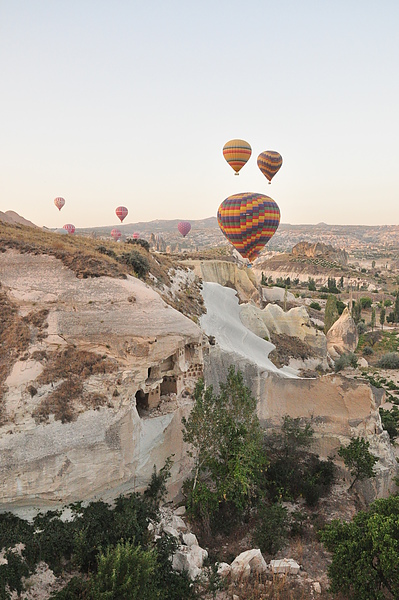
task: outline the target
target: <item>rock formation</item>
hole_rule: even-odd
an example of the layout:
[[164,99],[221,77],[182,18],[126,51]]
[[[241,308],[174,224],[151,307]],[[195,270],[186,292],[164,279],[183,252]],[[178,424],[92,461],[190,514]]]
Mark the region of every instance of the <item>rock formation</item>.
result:
[[58,260],[47,255],[23,254],[10,250],[0,254],[0,279],[4,302],[3,317],[13,319],[12,326],[23,335],[21,346],[10,350],[8,364],[3,364],[2,425],[0,429],[0,471],[1,501],[3,509],[33,506],[49,507],[85,499],[112,498],[122,492],[144,489],[151,476],[154,464],[160,469],[168,456],[174,454],[171,493],[175,495],[188,472],[189,461],[182,442],[181,417],[188,414],[191,406],[190,393],[202,371],[202,332],[193,322],[166,304],[152,288],[136,278],[114,279],[107,277],[79,279]]
[[332,359],[336,359],[344,353],[354,352],[357,347],[359,337],[356,325],[347,308],[345,308],[338,320],[333,324],[327,333],[327,349]]
[[303,242],[299,242],[293,247],[291,252],[295,256],[304,256],[312,258],[318,257],[325,258],[343,265],[348,265],[348,255],[345,249],[339,249],[327,244],[319,242],[315,243]]

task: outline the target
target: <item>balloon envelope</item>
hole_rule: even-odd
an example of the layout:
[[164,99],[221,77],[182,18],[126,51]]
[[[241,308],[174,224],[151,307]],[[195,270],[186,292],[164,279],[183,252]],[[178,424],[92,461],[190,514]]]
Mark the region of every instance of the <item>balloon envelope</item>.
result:
[[252,152],[251,147],[249,143],[243,140],[239,139],[233,139],[226,143],[223,148],[223,155],[228,164],[231,166],[236,173],[234,174],[238,175],[240,170],[246,163],[249,159]]
[[114,238],[112,239],[116,240],[120,239],[121,235],[122,235],[120,230],[116,229],[112,229],[110,235]]
[[140,236],[141,235],[137,232],[134,232],[132,238],[134,239],[138,239]]
[[259,155],[257,160],[257,164],[264,176],[268,179],[269,183],[271,183],[271,180],[281,167],[283,161],[282,157],[278,152],[274,151],[264,151]]
[[75,226],[72,224],[66,224],[62,227],[70,234],[73,234],[75,231]]
[[185,237],[190,232],[191,228],[191,224],[187,221],[183,221],[178,223],[177,227],[182,236]]
[[116,215],[117,215],[121,222],[123,222],[124,218],[126,217],[128,213],[128,209],[127,208],[123,206],[120,206],[115,209]]
[[223,201],[218,210],[217,217],[219,226],[222,232],[242,256],[251,262],[257,258],[265,245],[271,238],[279,226],[280,218],[280,209],[274,200],[267,196],[255,193],[241,193],[229,197]]
[[65,199],[61,197],[57,197],[54,199],[54,203],[56,207],[60,210],[65,204]]

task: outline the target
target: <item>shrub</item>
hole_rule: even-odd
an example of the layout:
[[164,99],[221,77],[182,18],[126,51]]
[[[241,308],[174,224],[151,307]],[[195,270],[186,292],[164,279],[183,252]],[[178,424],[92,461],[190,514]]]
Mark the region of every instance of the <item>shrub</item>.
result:
[[336,360],[334,364],[334,368],[335,372],[339,372],[339,371],[344,369],[350,367],[356,368],[358,364],[358,360],[355,354],[353,353],[349,353],[347,354],[343,354]]
[[399,369],[399,353],[397,352],[391,352],[384,354],[379,360],[377,364],[378,368],[391,369]]
[[365,323],[363,321],[359,321],[357,325],[357,328],[359,335],[363,334],[367,331],[367,327]]
[[98,571],[92,578],[90,586],[91,590],[91,596],[93,600],[110,600],[118,598],[118,600],[157,600],[159,596],[156,586],[156,556],[153,550],[147,551],[129,542],[122,542],[113,547],[109,547],[104,553],[100,552],[98,559]]
[[344,310],[347,306],[344,302],[338,299],[337,298],[336,304],[339,316],[340,315],[342,314]]
[[396,405],[390,410],[386,410],[382,408],[379,408],[379,411],[383,428],[388,432],[391,441],[395,440],[399,434],[398,426],[399,422],[399,410]]
[[254,542],[261,551],[273,554],[282,548],[288,537],[289,529],[289,519],[287,509],[279,503],[262,506],[258,513],[259,521],[254,534]]
[[372,308],[371,307],[372,303],[372,299],[369,297],[361,297],[359,300],[362,309]]
[[137,250],[133,250],[129,253],[124,253],[120,256],[118,260],[132,267],[139,278],[144,278],[149,271],[149,264],[147,259],[141,254]]
[[321,307],[319,303],[315,301],[314,301],[310,303],[310,308],[320,311],[321,309]]
[[149,242],[144,239],[140,238],[135,239],[131,238],[126,241],[126,243],[134,245],[138,245],[142,247],[147,251],[151,250],[150,249],[150,245]]
[[365,346],[363,349],[363,355],[365,356],[369,356],[373,354],[374,353],[373,349],[369,346]]

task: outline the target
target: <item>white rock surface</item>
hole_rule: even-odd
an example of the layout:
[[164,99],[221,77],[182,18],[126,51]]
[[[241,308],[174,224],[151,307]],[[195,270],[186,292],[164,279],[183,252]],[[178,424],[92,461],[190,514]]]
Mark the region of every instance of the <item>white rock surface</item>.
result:
[[251,549],[242,553],[235,558],[231,565],[231,575],[233,579],[245,578],[253,574],[260,574],[267,571],[267,565],[259,549]]
[[328,352],[333,359],[336,359],[344,353],[349,353],[355,351],[358,343],[359,337],[356,325],[349,312],[348,308],[345,308],[338,320],[333,324],[327,333],[327,348]]
[[283,558],[285,559],[270,560],[270,567],[273,574],[290,574],[294,575],[298,574],[299,570],[300,570],[300,566],[295,560],[291,559]]
[[173,569],[180,571],[186,570],[193,581],[197,576],[201,574],[201,569],[206,558],[207,558],[208,554],[206,550],[197,545],[191,546],[180,546],[173,556],[172,565]]

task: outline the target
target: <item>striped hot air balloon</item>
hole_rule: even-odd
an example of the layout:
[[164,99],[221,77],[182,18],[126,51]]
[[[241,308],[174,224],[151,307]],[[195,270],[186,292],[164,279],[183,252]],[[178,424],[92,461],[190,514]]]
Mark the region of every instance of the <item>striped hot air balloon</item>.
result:
[[54,204],[60,211],[65,204],[65,199],[61,197],[56,197],[54,200]]
[[187,221],[180,221],[177,226],[178,230],[184,238],[190,232],[191,228],[191,224]]
[[217,213],[218,224],[222,232],[242,256],[251,262],[257,258],[264,247],[274,234],[280,223],[280,210],[275,201],[269,197],[258,193],[241,193],[229,197],[222,202]]
[[278,172],[282,165],[283,160],[281,155],[275,151],[264,151],[259,155],[257,160],[257,164],[259,168],[263,174],[268,180],[270,185],[273,176]]
[[239,139],[234,139],[229,141],[224,145],[223,150],[223,155],[228,164],[232,167],[235,172],[235,175],[239,175],[239,172],[249,159],[252,152],[251,147],[249,143],[243,140]]
[[134,232],[132,236],[133,239],[139,239],[140,235],[140,233],[138,232]]
[[75,230],[75,226],[72,224],[68,223],[63,226],[63,230],[64,228],[68,233],[69,234],[74,234]]
[[116,242],[117,241],[121,238],[121,231],[115,228],[113,229],[112,229],[110,234]]
[[116,208],[115,212],[117,216],[120,220],[122,223],[127,214],[128,214],[128,210],[127,208],[123,206],[120,206]]

